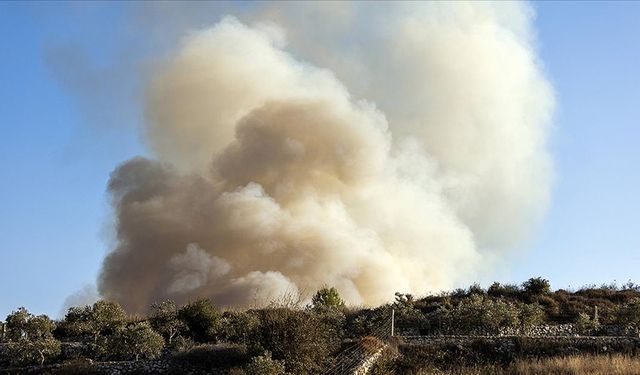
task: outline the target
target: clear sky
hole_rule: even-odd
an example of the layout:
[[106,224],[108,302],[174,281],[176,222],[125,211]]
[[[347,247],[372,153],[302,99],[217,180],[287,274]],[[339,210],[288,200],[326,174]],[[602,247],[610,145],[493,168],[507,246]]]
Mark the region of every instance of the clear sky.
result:
[[[22,305],[37,313],[58,314],[66,297],[94,281],[109,243],[108,222],[110,211],[104,187],[114,166],[132,156],[145,153],[135,132],[121,130],[138,126],[141,115],[135,102],[136,67],[119,64],[122,40],[136,39],[127,29],[126,3],[95,3],[85,7],[74,3],[0,3],[0,176],[0,317]],[[527,246],[517,251],[506,269],[496,271],[495,279],[506,282],[520,282],[532,276],[545,276],[555,288],[633,279],[640,283],[640,235],[637,217],[640,206],[640,149],[640,42],[640,3],[536,2],[539,53],[557,94],[557,111],[551,143],[556,173],[552,205],[543,223]],[[139,48],[124,53],[149,54],[156,46],[131,43]],[[93,99],[88,100],[83,85],[98,81]],[[100,79],[117,75],[117,81]]]

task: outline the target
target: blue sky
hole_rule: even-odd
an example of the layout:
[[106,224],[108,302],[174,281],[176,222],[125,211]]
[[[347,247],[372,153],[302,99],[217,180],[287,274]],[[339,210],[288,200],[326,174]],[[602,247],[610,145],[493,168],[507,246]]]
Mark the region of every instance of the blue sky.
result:
[[[63,301],[71,293],[94,281],[108,246],[109,204],[104,190],[113,167],[132,156],[145,153],[136,133],[122,130],[138,127],[141,118],[133,99],[114,96],[123,91],[134,98],[137,67],[119,63],[123,39],[138,48],[124,53],[147,54],[162,46],[140,44],[127,28],[125,4],[94,3],[90,5],[38,3],[1,3],[0,8],[0,125],[2,129],[0,140],[0,236],[0,317],[23,304],[34,312],[58,315]],[[551,144],[556,167],[553,202],[545,220],[528,245],[517,251],[506,269],[496,271],[495,279],[505,282],[520,282],[537,274],[549,278],[555,288],[633,279],[640,283],[640,237],[637,220],[640,203],[640,150],[640,43],[640,3],[536,2],[539,53],[556,91],[558,105]],[[86,98],[83,81],[100,80],[93,98]],[[115,75],[120,79],[104,82],[100,78]]]

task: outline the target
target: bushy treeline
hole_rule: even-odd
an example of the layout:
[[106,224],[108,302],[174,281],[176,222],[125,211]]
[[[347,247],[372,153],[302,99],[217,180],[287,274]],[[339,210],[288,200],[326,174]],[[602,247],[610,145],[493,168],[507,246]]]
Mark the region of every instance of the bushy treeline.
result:
[[[82,359],[97,361],[127,361],[165,357],[178,368],[194,367],[205,372],[209,368],[228,368],[236,374],[281,374],[320,373],[340,348],[344,337],[343,326],[346,320],[344,303],[334,288],[325,288],[317,293],[311,306],[299,308],[285,307],[275,304],[267,308],[242,311],[222,311],[206,298],[178,306],[170,300],[152,305],[148,317],[129,316],[117,302],[100,300],[89,306],[71,307],[61,321],[54,321],[44,315],[35,316],[21,307],[6,318],[0,350],[4,367],[35,365]],[[80,343],[73,355],[64,354],[61,343]]]
[[[397,293],[395,302],[374,308],[347,308],[335,288],[324,288],[315,294],[310,305],[273,304],[269,308],[221,311],[211,300],[202,299],[179,306],[169,300],[152,305],[146,317],[130,316],[114,301],[99,301],[89,306],[71,307],[62,320],[54,321],[43,315],[35,316],[22,307],[6,317],[2,339],[3,366],[37,365],[70,360],[75,356],[96,361],[153,359],[162,356],[178,366],[198,367],[204,371],[208,368],[227,368],[235,374],[319,373],[334,360],[346,341],[371,336],[387,336],[391,334],[390,321],[394,310],[396,335],[443,334],[469,334],[491,332],[507,327],[521,329],[537,325],[572,322],[591,333],[601,324],[618,324],[640,327],[640,293],[637,285],[590,287],[573,292],[562,290],[552,291],[547,280],[533,277],[521,285],[502,285],[496,282],[486,289],[476,285],[446,293],[417,298],[407,294]],[[81,352],[71,355],[66,353],[60,343],[80,343]]]
[[520,285],[494,283],[486,289],[475,284],[466,289],[458,289],[448,293],[427,296],[414,301],[411,296],[403,298],[423,314],[427,322],[423,329],[432,330],[467,332],[480,327],[490,328],[527,326],[545,324],[575,323],[586,330],[595,328],[600,325],[614,324],[640,327],[640,287],[630,282],[619,287],[615,284],[596,286],[587,286],[575,291],[560,290],[552,291],[548,280],[539,277],[530,279]]

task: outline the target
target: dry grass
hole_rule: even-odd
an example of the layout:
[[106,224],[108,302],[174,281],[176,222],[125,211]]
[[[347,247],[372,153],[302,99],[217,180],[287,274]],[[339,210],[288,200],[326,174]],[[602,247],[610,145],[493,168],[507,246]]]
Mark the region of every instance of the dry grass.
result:
[[452,375],[482,375],[486,374],[503,375],[636,375],[640,374],[640,357],[631,357],[617,354],[612,356],[604,355],[583,355],[564,357],[557,357],[534,360],[518,360],[507,368],[502,368],[495,366],[488,366],[468,367],[453,369],[446,371],[432,369],[421,372],[421,375],[433,374]]
[[545,374],[564,375],[580,375],[584,374],[595,375],[621,375],[640,374],[640,358],[620,355],[602,355],[598,356],[594,355],[580,355],[582,356],[561,357],[530,361],[518,361],[508,370],[507,374],[530,375],[541,375]]

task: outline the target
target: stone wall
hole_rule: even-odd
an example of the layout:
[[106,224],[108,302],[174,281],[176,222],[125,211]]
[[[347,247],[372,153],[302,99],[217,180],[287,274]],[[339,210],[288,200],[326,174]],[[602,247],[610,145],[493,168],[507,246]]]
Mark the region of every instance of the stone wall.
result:
[[115,362],[101,362],[93,364],[93,369],[105,374],[112,375],[128,374],[129,373],[137,372],[153,374],[159,374],[166,373],[170,370],[170,365],[168,362],[160,360],[153,361],[137,361]]
[[202,370],[182,365],[178,368],[168,360],[158,359],[154,360],[127,361],[107,362],[93,362],[88,360],[72,363],[47,365],[43,366],[34,366],[11,369],[0,369],[0,374],[35,374],[50,373],[54,374],[58,371],[64,370],[79,374],[86,373],[109,375],[142,374],[170,374],[193,375],[227,375],[229,370],[213,369]]
[[502,327],[497,333],[497,335],[504,336],[513,336],[517,335],[534,337],[565,336],[574,336],[578,334],[575,324],[561,324],[559,325],[539,325],[521,328],[519,327]]
[[630,326],[612,325],[603,325],[600,329],[598,333],[606,336],[623,336],[636,337],[640,337],[640,331],[635,327]]
[[[544,325],[539,325],[527,327],[502,327],[498,329],[479,327],[475,328],[470,334],[459,332],[455,330],[441,331],[434,331],[428,334],[423,334],[423,336],[450,336],[454,335],[485,336],[517,336],[540,337],[571,336],[575,336],[580,334],[575,324],[570,323],[568,324]],[[604,325],[596,331],[590,332],[587,336],[611,336],[640,337],[640,331],[636,328],[631,326],[609,325]],[[404,329],[400,332],[400,336],[420,336],[418,330]]]
[[385,349],[386,345],[381,347],[374,352],[369,355],[369,357],[362,361],[351,374],[356,375],[367,375],[372,367],[380,357]]
[[428,355],[439,352],[452,354],[453,357],[463,356],[496,360],[509,360],[520,357],[539,357],[578,354],[594,354],[613,353],[640,354],[640,338],[634,337],[586,336],[551,336],[545,337],[527,336],[417,336],[413,337],[402,337],[399,347],[403,347],[405,352],[411,352],[415,355]]
[[34,366],[11,369],[3,369],[1,373],[14,374],[28,374],[55,373],[58,371],[72,369],[74,373],[82,373],[87,372],[108,375],[119,375],[136,373],[151,374],[160,374],[169,373],[170,365],[167,361],[155,360],[153,361],[130,361],[108,362],[100,362],[84,361],[71,364],[57,364],[42,366]]

